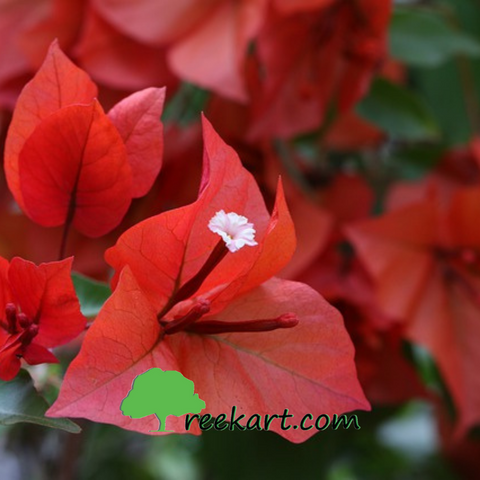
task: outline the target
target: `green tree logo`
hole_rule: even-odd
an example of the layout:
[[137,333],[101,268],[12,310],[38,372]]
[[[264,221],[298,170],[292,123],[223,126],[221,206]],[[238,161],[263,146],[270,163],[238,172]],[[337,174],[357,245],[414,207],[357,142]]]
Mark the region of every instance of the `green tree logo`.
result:
[[154,414],[159,421],[159,432],[165,432],[166,416],[173,415],[178,417],[188,413],[200,413],[206,406],[204,401],[199,398],[198,394],[194,394],[194,383],[177,371],[164,371],[159,368],[152,368],[144,373],[137,376],[133,382],[132,388],[121,404],[120,408],[123,415],[133,418],[141,418]]

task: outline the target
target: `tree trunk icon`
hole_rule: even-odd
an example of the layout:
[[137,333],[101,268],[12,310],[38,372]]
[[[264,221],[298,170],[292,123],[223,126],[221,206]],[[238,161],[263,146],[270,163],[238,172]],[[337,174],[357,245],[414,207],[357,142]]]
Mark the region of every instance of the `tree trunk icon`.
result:
[[205,402],[199,398],[198,394],[194,394],[194,383],[176,371],[164,371],[159,368],[151,368],[144,373],[136,377],[132,384],[132,388],[121,404],[120,408],[123,415],[133,418],[142,418],[151,415],[155,415],[159,422],[159,429],[151,432],[169,432],[166,428],[166,420],[169,415],[180,416],[190,413],[200,413],[205,407]]
[[[166,417],[167,417],[166,415],[162,417],[158,416],[160,415],[155,414],[155,415],[159,421],[159,428],[157,431],[161,432],[165,432]],[[155,430],[151,430],[152,433]]]

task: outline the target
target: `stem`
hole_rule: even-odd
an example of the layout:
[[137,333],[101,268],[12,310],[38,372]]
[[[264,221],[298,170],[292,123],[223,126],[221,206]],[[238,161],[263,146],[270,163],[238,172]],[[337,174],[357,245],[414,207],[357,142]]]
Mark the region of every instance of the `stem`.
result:
[[166,416],[162,416],[162,418],[159,417],[158,414],[155,414],[155,415],[159,422],[159,427],[158,431],[161,432],[165,432],[165,428]]
[[163,318],[165,314],[169,312],[173,306],[180,302],[189,298],[197,292],[207,277],[226,255],[229,251],[226,246],[224,241],[220,240],[215,247],[205,263],[194,277],[193,277],[175,292],[165,306],[159,313],[156,318],[160,321]]
[[71,224],[71,222],[67,223],[65,223],[62,235],[62,239],[61,241],[58,260],[63,260],[65,257],[67,240]]
[[186,330],[193,333],[202,334],[236,333],[242,332],[265,332],[283,328],[291,328],[296,326],[299,322],[297,316],[292,313],[286,313],[277,318],[271,319],[227,322],[228,321],[203,321],[192,325]]
[[479,133],[480,128],[480,107],[479,98],[477,93],[471,65],[467,58],[460,56],[457,59],[457,66],[459,71],[464,97],[465,106],[469,122],[474,135]]
[[181,317],[170,322],[164,323],[164,330],[166,335],[176,333],[182,330],[184,330],[190,326],[204,315],[210,311],[210,301],[206,300],[201,300],[196,304],[195,304],[187,314]]
[[70,197],[70,201],[68,207],[60,248],[59,256],[59,260],[63,260],[65,257],[65,255],[67,240],[70,228],[74,218],[77,205],[76,204],[76,200],[83,164],[83,160],[85,153],[86,146],[89,138],[93,120],[93,116],[94,114],[92,109],[92,115],[91,120],[89,125],[85,143],[84,143],[78,167],[75,178]]

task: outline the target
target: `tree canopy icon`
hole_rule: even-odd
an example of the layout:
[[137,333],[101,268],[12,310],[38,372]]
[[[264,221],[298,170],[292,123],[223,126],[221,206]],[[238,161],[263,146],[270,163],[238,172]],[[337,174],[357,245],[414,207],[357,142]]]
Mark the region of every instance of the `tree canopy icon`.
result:
[[194,383],[177,371],[164,371],[159,368],[152,368],[144,373],[137,376],[132,384],[132,388],[121,404],[120,408],[123,415],[133,418],[142,418],[153,414],[159,419],[159,432],[165,432],[166,417],[170,415],[179,416],[189,413],[200,413],[206,406],[204,401],[199,398],[198,394],[194,394]]

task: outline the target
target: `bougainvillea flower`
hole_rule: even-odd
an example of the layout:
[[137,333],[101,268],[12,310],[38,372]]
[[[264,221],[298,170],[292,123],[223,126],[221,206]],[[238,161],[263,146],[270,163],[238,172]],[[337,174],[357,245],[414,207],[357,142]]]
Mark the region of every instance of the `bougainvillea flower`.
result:
[[397,404],[408,401],[414,398],[428,398],[428,394],[412,364],[406,359],[403,346],[402,330],[399,325],[390,326],[392,322],[386,321],[381,329],[378,325],[385,317],[376,309],[374,304],[349,302],[344,300],[336,301],[331,301],[343,315],[346,327],[355,346],[355,361],[360,382],[369,401],[376,404]]
[[424,201],[395,210],[377,219],[366,220],[350,227],[347,233],[359,256],[375,283],[377,301],[380,308],[389,315],[404,322],[404,334],[406,338],[425,347],[430,352],[438,366],[457,408],[457,433],[463,433],[480,420],[480,378],[475,366],[480,363],[480,350],[476,342],[480,335],[480,325],[478,321],[480,313],[480,231],[476,226],[480,211],[480,190],[476,188],[458,190],[447,203],[444,198],[428,198]]
[[134,4],[116,0],[94,0],[94,8],[100,16],[129,38],[140,42],[148,47],[168,47],[168,65],[182,79],[208,89],[232,99],[245,102],[248,97],[244,80],[243,71],[248,45],[255,37],[262,23],[268,0],[190,0],[173,3],[167,0],[143,0]]
[[427,393],[413,367],[405,357],[402,345],[403,330],[400,322],[388,316],[378,308],[375,299],[374,285],[351,249],[346,248],[344,239],[340,241],[344,243],[331,242],[320,257],[294,279],[306,283],[320,293],[342,313],[346,328],[355,346],[355,359],[359,380],[369,401],[378,404],[397,404],[413,398],[425,398]]
[[17,257],[10,262],[0,257],[0,379],[7,381],[15,377],[20,369],[22,358],[31,365],[56,362],[56,357],[50,352],[49,348],[64,344],[73,339],[85,329],[86,319],[81,313],[70,275],[72,258],[58,262],[46,263],[37,266],[30,262]]
[[218,4],[220,0],[185,0],[173,3],[168,0],[139,0],[134,4],[120,0],[94,0],[92,3],[95,10],[106,20],[126,35],[148,45],[164,45],[172,42],[184,35],[207,16],[212,7]]
[[[349,246],[341,229],[342,225],[368,217],[374,202],[374,197],[371,189],[362,177],[352,174],[338,174],[331,178],[326,178],[316,190],[311,190],[308,198],[284,175],[285,190],[296,229],[299,248],[290,262],[281,272],[281,277],[306,283],[320,293],[342,313],[346,328],[355,346],[355,361],[359,380],[367,397],[371,402],[383,404],[394,404],[413,398],[427,396],[413,367],[403,356],[401,331],[397,323],[380,312],[375,302],[372,282]],[[278,159],[270,155],[266,175],[269,188],[272,189],[273,180],[280,173],[285,174]],[[290,151],[286,142],[287,153],[292,155],[292,161],[296,160],[294,150]]]
[[[237,406],[239,414],[274,414],[287,408],[299,421],[307,412],[315,416],[369,408],[357,380],[353,360],[353,349],[338,312],[309,286],[272,277],[285,265],[293,253],[295,242],[293,227],[280,184],[273,214],[269,216],[254,178],[243,168],[236,153],[221,140],[208,122],[204,120],[204,169],[198,198],[193,204],[155,216],[136,225],[122,235],[115,246],[107,251],[106,258],[116,271],[113,281],[115,290],[86,335],[81,351],[69,367],[59,397],[48,413],[53,416],[83,417],[147,433],[151,432],[155,419],[133,420],[122,415],[119,408],[135,377],[152,367],[179,371],[194,382],[195,390],[206,403],[205,412],[217,416]],[[309,438],[314,431],[284,430],[272,424],[271,429],[292,441],[299,442]],[[222,237],[239,235],[247,243],[232,253]],[[167,419],[167,429],[185,433],[184,418]],[[208,223],[222,234],[214,233]]]
[[372,75],[378,68],[386,53],[386,35],[392,3],[381,0],[363,0],[356,2],[310,2],[310,10],[306,5],[289,15],[272,12],[256,38],[258,72],[251,77],[252,115],[251,138],[270,136],[289,137],[299,133],[319,128],[332,106],[342,112],[347,111],[367,92]]
[[5,173],[10,190],[19,205],[29,218],[43,226],[74,225],[77,230],[91,237],[101,236],[118,225],[127,211],[132,199],[147,193],[160,170],[163,150],[162,125],[159,118],[162,111],[165,93],[164,89],[151,88],[135,93],[120,102],[106,115],[96,99],[97,88],[87,75],[67,59],[54,41],[41,68],[33,79],[24,88],[19,98],[8,133],[5,150]]
[[172,69],[180,78],[208,89],[228,98],[241,102],[247,102],[248,96],[244,76],[245,61],[249,44],[256,36],[262,24],[266,12],[267,0],[243,0],[239,1],[219,1],[205,20],[189,33],[189,35],[174,44],[171,48],[168,55],[169,64]]
[[[77,42],[73,53],[80,66],[89,73],[95,81],[112,88],[133,91],[156,85],[166,86],[168,90],[173,90],[178,83],[178,78],[173,75],[167,65],[166,60],[166,49],[162,47],[147,45],[117,30],[101,18],[91,7],[87,12],[85,17],[82,31]],[[134,6],[138,8],[138,2]]]

